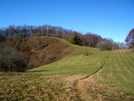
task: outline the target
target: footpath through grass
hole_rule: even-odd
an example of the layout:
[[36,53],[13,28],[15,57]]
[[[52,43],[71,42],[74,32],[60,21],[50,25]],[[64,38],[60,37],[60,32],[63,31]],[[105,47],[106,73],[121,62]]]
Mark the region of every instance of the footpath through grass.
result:
[[[98,50],[100,49],[79,46],[70,44],[70,43],[62,39],[59,39],[60,41],[69,45],[75,48],[75,50],[65,57],[57,61],[47,65],[41,66],[37,68],[31,69],[24,73],[10,73],[6,74],[4,73],[0,73],[1,86],[0,89],[0,100],[5,101],[9,100],[30,101],[37,101],[41,100],[48,101],[89,101],[89,99],[93,101],[97,99],[97,100],[110,101],[116,100],[117,101],[122,101],[120,100],[129,101],[134,100],[133,91],[134,93],[134,53],[129,50],[125,50],[103,51]],[[86,77],[85,79],[81,80],[76,79],[80,77]],[[87,96],[91,96],[89,98],[88,100]]]
[[[38,71],[44,71],[46,72],[41,72],[42,74],[47,75],[53,75],[57,74],[59,75],[61,74],[65,76],[76,75],[84,75],[85,77],[89,77],[93,75],[95,80],[95,81],[99,84],[94,86],[98,86],[102,85],[105,86],[109,86],[104,92],[102,89],[102,92],[100,91],[103,95],[107,95],[111,99],[113,99],[113,96],[116,96],[116,100],[122,99],[126,99],[130,100],[134,99],[133,93],[134,91],[134,53],[130,50],[121,50],[105,51],[101,51],[98,49],[86,47],[84,47],[72,45],[75,49],[74,51],[67,56],[62,59],[51,64],[30,70],[35,72]],[[85,56],[85,52],[89,54]],[[123,96],[127,96],[128,98],[123,97]],[[106,94],[107,92],[108,94],[108,95]],[[90,78],[89,81],[90,83]]]
[[[130,50],[114,50],[109,52],[109,57],[106,61],[105,64],[102,69],[98,71],[95,75],[92,76],[92,79],[88,79],[91,84],[90,80],[94,80],[95,84],[94,82],[89,88],[90,89],[88,93],[92,94],[93,97],[94,95],[94,99],[98,98],[103,100],[107,100],[105,99],[112,101],[114,100],[119,101],[134,101],[134,52],[133,52]],[[93,90],[94,89],[96,90]],[[93,92],[95,93],[92,93]]]
[[74,45],[73,45],[69,43],[64,40],[60,39],[60,40],[69,45],[74,47],[75,49],[74,51],[67,56],[53,63],[43,66],[41,66],[37,68],[30,70],[28,71],[32,72],[36,72],[41,71],[39,72],[47,75],[63,74],[66,75],[72,75],[81,74],[90,76],[91,75],[95,73],[100,69],[101,69],[105,62],[105,61],[109,56],[109,51],[100,51],[99,49],[93,48],[85,47]]

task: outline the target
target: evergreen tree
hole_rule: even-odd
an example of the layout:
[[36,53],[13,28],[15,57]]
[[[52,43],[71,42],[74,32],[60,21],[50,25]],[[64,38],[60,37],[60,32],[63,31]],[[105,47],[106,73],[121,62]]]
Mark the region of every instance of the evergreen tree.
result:
[[76,35],[72,38],[71,43],[78,45],[81,45],[81,40],[79,36],[77,35]]

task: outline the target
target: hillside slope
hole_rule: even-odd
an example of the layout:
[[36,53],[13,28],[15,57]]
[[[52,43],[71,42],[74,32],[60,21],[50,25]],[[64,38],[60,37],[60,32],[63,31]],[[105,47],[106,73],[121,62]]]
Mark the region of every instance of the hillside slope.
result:
[[[102,66],[105,61],[109,55],[109,51],[100,51],[99,49],[95,48],[86,47],[82,46],[74,45],[63,39],[58,39],[62,42],[65,43],[70,46],[74,48],[74,52],[73,50],[70,54],[63,58],[53,63],[33,69],[30,71],[42,70],[44,69],[49,71],[51,72],[46,72],[50,74],[51,74],[52,71],[52,75],[53,73],[60,74],[65,74],[69,75],[72,74],[70,75],[74,74],[72,75],[78,74],[91,75],[98,71]],[[99,63],[101,63],[100,65],[99,67]]]
[[73,51],[73,48],[61,42],[55,38],[42,36],[41,37],[39,36],[34,36],[32,37],[26,38],[24,43],[20,45],[21,49],[21,51],[22,49],[28,58],[29,58],[28,66],[27,70],[28,69],[34,68],[38,66],[47,64],[55,61],[60,59],[68,54],[72,51]]
[[[134,100],[134,88],[134,73],[134,65],[133,60],[134,62],[134,56],[133,58],[134,53],[129,50],[121,50],[105,51],[101,51],[98,49],[86,47],[76,46],[78,45],[73,45],[64,40],[60,39],[59,38],[60,41],[65,43],[75,48],[75,50],[65,57],[53,63],[43,66],[39,67],[30,71],[39,71],[44,75],[61,75],[68,76],[63,79],[67,82],[69,82],[68,86],[71,87],[69,94],[75,93],[74,98],[74,100],[76,96],[80,98],[81,100],[83,99],[87,101],[90,100],[94,100],[96,99],[101,101],[101,100],[105,101],[114,100],[118,101],[119,100],[127,100],[129,101]],[[72,92],[71,89],[75,90],[77,90],[76,92]],[[78,94],[80,90],[81,94]],[[43,72],[43,71],[47,71],[48,72]]]
[[133,64],[134,58],[134,54],[132,51],[128,50],[101,51],[99,49],[93,48],[74,45],[67,41],[63,39],[57,38],[56,40],[60,41],[61,43],[65,44],[75,50],[57,61],[53,62],[49,64],[40,66],[29,70],[25,73],[14,73],[8,74],[0,73],[1,86],[0,91],[0,100],[21,100],[28,101],[26,100],[37,101],[41,100],[46,101],[134,101],[134,62]]

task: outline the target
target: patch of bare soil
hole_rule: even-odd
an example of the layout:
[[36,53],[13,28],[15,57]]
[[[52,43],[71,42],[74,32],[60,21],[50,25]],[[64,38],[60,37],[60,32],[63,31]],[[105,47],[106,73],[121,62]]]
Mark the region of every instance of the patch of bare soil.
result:
[[66,83],[65,86],[65,90],[68,95],[68,101],[85,101],[81,96],[81,92],[78,88],[80,87],[78,87],[79,79],[84,76],[71,76],[64,78],[64,79]]

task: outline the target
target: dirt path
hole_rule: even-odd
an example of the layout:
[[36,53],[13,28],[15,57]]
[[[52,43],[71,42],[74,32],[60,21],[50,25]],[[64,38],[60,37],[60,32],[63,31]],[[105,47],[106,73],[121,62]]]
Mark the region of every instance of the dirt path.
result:
[[98,87],[97,83],[95,82],[98,82],[94,79],[94,75],[91,76],[85,79],[82,78],[86,77],[81,75],[79,76],[75,76],[67,77],[66,81],[67,79],[66,87],[66,91],[69,95],[70,99],[69,97],[69,101],[94,101],[93,99],[99,99],[95,101],[104,101],[103,100],[103,98],[101,94],[99,94],[95,96],[92,95],[95,95],[91,93],[94,92],[98,89],[99,91],[100,87]]
[[69,97],[68,101],[123,101],[121,100],[126,101],[130,101],[134,100],[131,95],[132,95],[132,93],[127,91],[118,84],[115,82],[116,83],[112,83],[112,81],[110,86],[109,83],[105,82],[106,81],[102,78],[101,77],[99,72],[103,69],[109,58],[108,56],[106,59],[99,70],[98,70],[93,74],[89,76],[81,75],[70,76],[66,77],[66,89],[65,89],[69,96]]
[[[99,93],[98,94],[94,94],[101,89],[102,87],[103,89],[102,85],[98,85],[99,80],[101,80],[100,76],[99,76],[98,72],[103,69],[104,66],[109,57],[107,57],[105,61],[102,65],[99,70],[98,70],[93,74],[89,76],[80,75],[67,77],[67,79],[65,79],[69,82],[66,85],[66,92],[69,94],[71,101],[94,101],[95,98],[96,100],[97,101],[104,101],[104,98],[106,98]],[[98,78],[100,79],[95,79]]]

